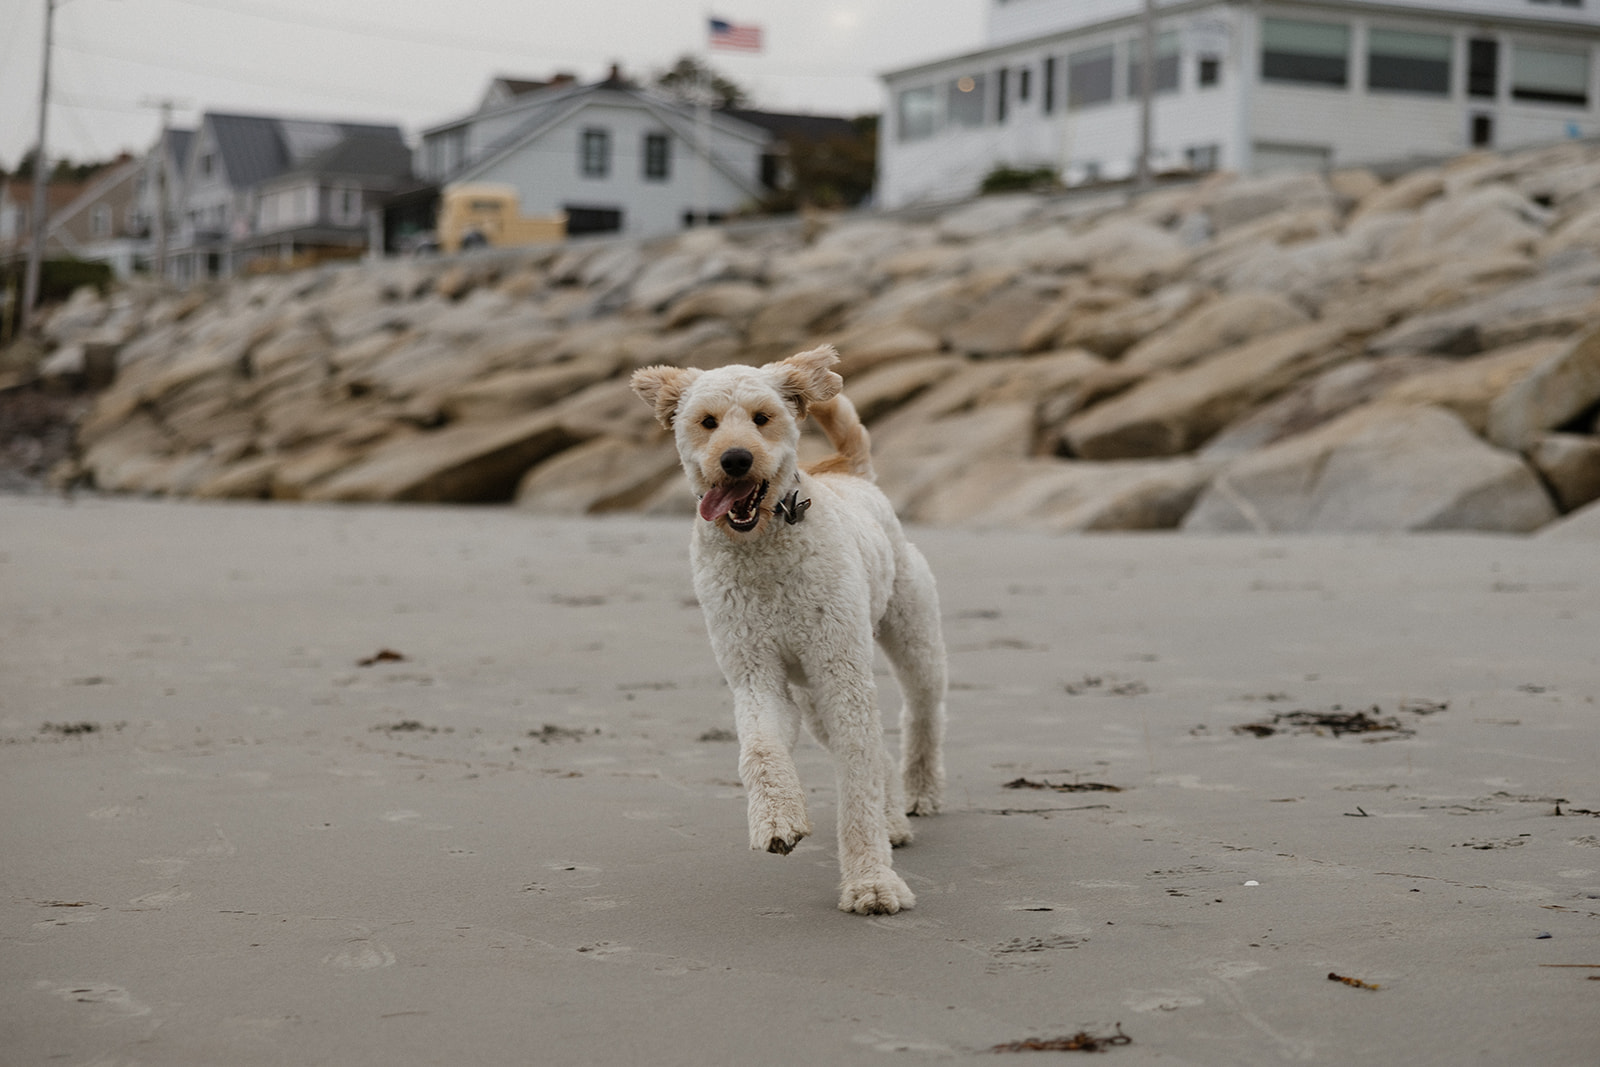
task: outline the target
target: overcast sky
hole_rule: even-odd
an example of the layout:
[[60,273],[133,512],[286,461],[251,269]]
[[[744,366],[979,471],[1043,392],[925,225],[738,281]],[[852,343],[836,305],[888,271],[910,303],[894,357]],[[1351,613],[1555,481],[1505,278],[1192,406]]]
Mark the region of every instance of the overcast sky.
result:
[[[100,159],[149,147],[159,128],[158,99],[178,101],[177,125],[191,125],[201,110],[395,122],[411,137],[423,127],[470,111],[493,74],[538,77],[568,69],[587,81],[600,78],[614,61],[639,80],[689,51],[704,51],[706,15],[762,26],[767,46],[760,55],[718,51],[708,56],[717,68],[752,92],[757,105],[771,109],[850,115],[882,109],[881,71],[980,47],[986,0],[734,0],[709,5],[698,0],[57,0],[48,140],[51,158]],[[12,168],[35,140],[45,0],[0,0],[0,163]]]

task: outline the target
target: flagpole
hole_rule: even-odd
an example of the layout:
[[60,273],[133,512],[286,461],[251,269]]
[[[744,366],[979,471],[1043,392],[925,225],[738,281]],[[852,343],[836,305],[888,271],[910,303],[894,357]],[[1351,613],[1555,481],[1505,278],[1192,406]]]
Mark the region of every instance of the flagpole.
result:
[[702,14],[701,32],[700,67],[695,86],[695,119],[697,146],[697,163],[695,177],[694,202],[692,214],[697,216],[697,225],[709,226],[709,158],[710,152],[708,87],[701,83],[705,73],[710,67],[710,40],[712,16],[706,9]]

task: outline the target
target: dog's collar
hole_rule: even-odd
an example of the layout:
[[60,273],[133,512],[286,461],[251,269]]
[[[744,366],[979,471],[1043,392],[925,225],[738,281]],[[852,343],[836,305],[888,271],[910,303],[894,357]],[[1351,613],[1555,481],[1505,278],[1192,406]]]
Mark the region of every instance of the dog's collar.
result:
[[811,499],[800,500],[798,487],[778,500],[773,507],[773,514],[784,519],[791,526],[800,522],[811,505]]

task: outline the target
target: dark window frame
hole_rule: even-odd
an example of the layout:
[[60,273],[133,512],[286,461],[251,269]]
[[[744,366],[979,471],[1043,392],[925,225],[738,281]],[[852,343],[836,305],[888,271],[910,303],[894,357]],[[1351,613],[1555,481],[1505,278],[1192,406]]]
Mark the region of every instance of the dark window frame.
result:
[[579,171],[581,176],[589,178],[604,178],[609,176],[611,168],[611,139],[609,130],[596,127],[586,127],[580,131]]
[[[1350,85],[1351,29],[1347,23],[1333,23],[1302,19],[1282,19],[1269,17],[1264,19],[1260,55],[1260,78],[1264,82],[1314,87],[1348,89]],[[1274,48],[1268,44],[1269,30],[1274,25],[1341,29],[1344,40],[1343,55],[1336,57],[1311,51],[1299,51],[1289,48]]]
[[642,174],[646,181],[669,181],[671,177],[671,142],[670,135],[662,132],[648,132],[643,135],[642,150]]

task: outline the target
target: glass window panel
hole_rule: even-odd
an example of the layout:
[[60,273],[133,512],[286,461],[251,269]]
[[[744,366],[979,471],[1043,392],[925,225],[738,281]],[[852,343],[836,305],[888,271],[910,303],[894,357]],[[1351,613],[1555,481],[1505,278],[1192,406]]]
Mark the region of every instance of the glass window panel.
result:
[[[1155,78],[1154,91],[1158,93],[1177,91],[1179,86],[1180,40],[1176,31],[1158,34],[1155,43]],[[1136,37],[1129,42],[1129,54],[1127,90],[1130,96],[1137,97],[1142,91],[1140,80],[1142,76],[1142,44],[1140,38]]]
[[1372,89],[1414,92],[1447,95],[1450,89],[1450,62],[1452,43],[1449,36],[1388,30],[1373,27],[1368,36],[1368,87]]
[[1110,101],[1114,94],[1114,51],[1111,45],[1071,54],[1067,57],[1067,93],[1069,110],[1095,104]]
[[1586,105],[1588,101],[1589,58],[1587,53],[1517,44],[1514,48],[1512,58],[1512,96],[1520,100]]
[[947,117],[951,125],[967,127],[982,126],[985,116],[985,75],[979,74],[960,77],[948,84]]
[[898,98],[898,133],[900,141],[914,141],[932,136],[936,129],[937,119],[935,91],[933,87],[923,87],[902,91]]
[[1350,31],[1347,25],[1269,18],[1263,20],[1261,68],[1263,80],[1342,87],[1348,84],[1348,60]]

